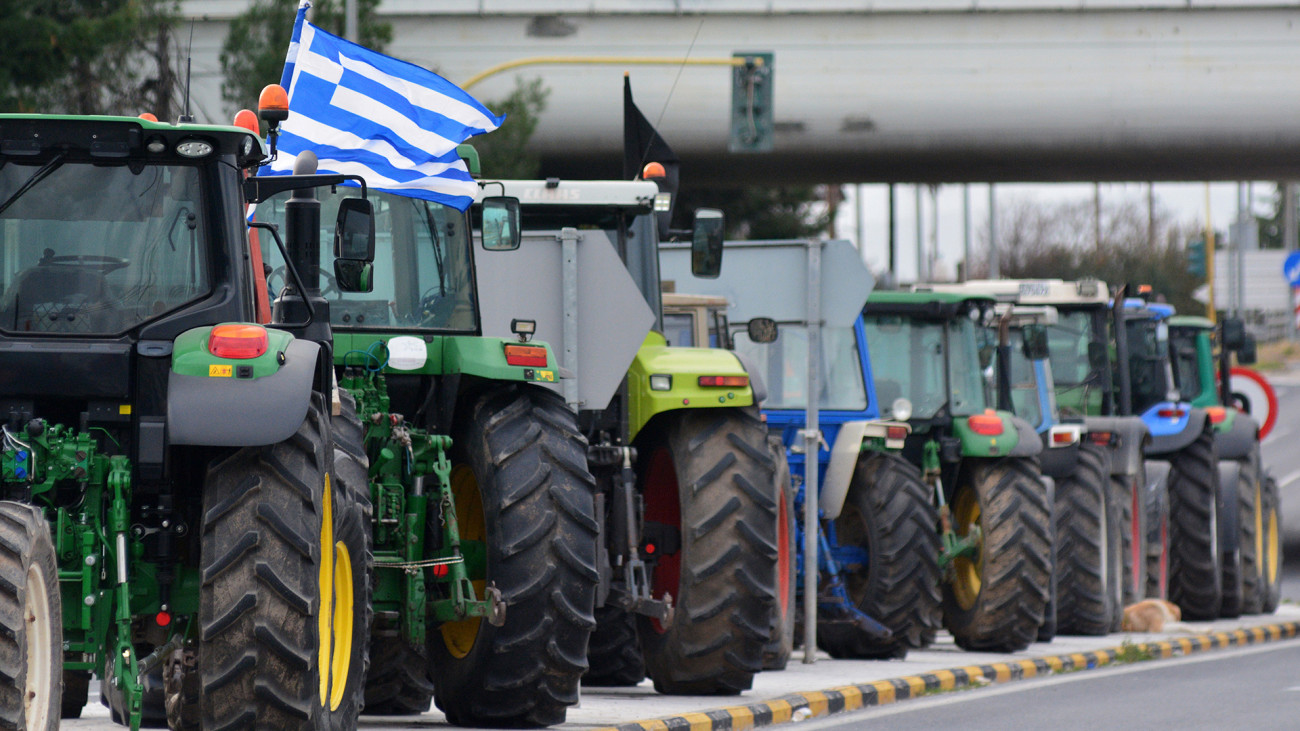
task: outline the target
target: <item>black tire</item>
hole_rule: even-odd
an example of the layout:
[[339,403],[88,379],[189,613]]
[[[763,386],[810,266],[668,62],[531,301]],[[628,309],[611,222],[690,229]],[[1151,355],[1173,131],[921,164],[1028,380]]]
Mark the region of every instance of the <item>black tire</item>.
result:
[[198,731],[201,727],[200,709],[202,688],[196,652],[186,649],[179,649],[172,652],[164,662],[163,670],[165,705],[168,727],[174,731]]
[[1219,486],[1217,459],[1211,432],[1205,431],[1188,446],[1171,456],[1168,485],[1170,525],[1169,600],[1180,606],[1184,620],[1211,620],[1219,617],[1223,599],[1222,564],[1218,538],[1217,509]]
[[1110,477],[1111,500],[1119,507],[1123,569],[1123,605],[1128,606],[1146,597],[1148,569],[1148,513],[1144,504],[1145,471],[1140,468],[1138,474],[1132,475],[1115,474]]
[[[53,731],[59,727],[62,704],[63,653],[62,640],[61,599],[58,583],[58,566],[48,527],[39,510],[27,504],[5,501],[0,503],[0,730]],[[29,670],[36,676],[29,679]]]
[[589,668],[582,680],[583,685],[593,687],[624,687],[638,685],[646,676],[645,664],[639,646],[635,616],[616,606],[606,605],[595,610],[596,628],[591,636],[588,653]]
[[1007,457],[997,460],[967,459],[967,477],[958,488],[952,504],[954,530],[965,536],[977,519],[984,539],[975,561],[960,559],[954,562],[954,579],[944,585],[944,618],[959,647],[974,651],[1013,652],[1022,650],[1035,640],[1049,600],[1049,585],[1051,574],[1051,513],[1035,460]]
[[778,507],[771,493],[775,467],[767,448],[765,428],[755,409],[721,408],[686,410],[666,415],[640,442],[638,476],[645,505],[645,523],[658,523],[681,537],[677,552],[661,552],[651,575],[652,590],[657,599],[671,593],[675,600],[675,616],[668,628],[649,618],[639,617],[638,631],[648,674],[658,692],[668,694],[735,695],[751,687],[754,674],[762,669],[762,648],[769,638],[777,601],[775,584],[778,550],[776,536]]
[[[1260,474],[1260,445],[1256,444],[1247,458],[1240,460],[1236,489],[1238,500],[1238,515],[1240,555],[1240,568],[1242,575],[1239,614],[1258,614],[1264,603],[1264,567],[1260,566],[1264,551],[1264,488]],[[1230,576],[1223,573],[1223,585],[1229,585]],[[1226,590],[1223,602],[1229,601]]]
[[536,386],[501,383],[457,409],[458,426],[454,431],[452,483],[462,540],[486,542],[486,567],[470,568],[476,593],[481,599],[490,585],[499,590],[507,608],[502,627],[477,619],[445,623],[429,640],[436,703],[452,724],[490,726],[545,726],[563,722],[567,707],[577,702],[579,680],[587,668],[588,639],[596,624],[593,614],[598,574],[596,564],[598,526],[594,511],[594,481],[586,466],[586,442],[577,429],[575,416],[556,393]]
[[1170,539],[1170,500],[1167,468],[1162,479],[1152,480],[1146,473],[1144,461],[1144,491],[1143,503],[1147,518],[1146,589],[1145,598],[1168,599],[1169,595]]
[[88,687],[91,676],[89,671],[64,669],[63,674],[63,692],[61,702],[61,719],[75,719],[80,717],[89,697]]
[[839,545],[858,547],[868,556],[868,564],[844,564],[840,566],[849,597],[860,610],[888,627],[895,635],[885,643],[871,642],[859,634],[846,634],[819,639],[819,646],[835,658],[880,658],[903,657],[908,649],[929,647],[942,621],[942,598],[940,588],[938,518],[932,499],[933,490],[922,481],[919,470],[896,453],[871,451],[860,455],[840,516],[834,521]]
[[1079,447],[1079,459],[1072,473],[1057,483],[1055,494],[1055,523],[1057,544],[1058,600],[1057,611],[1058,633],[1069,635],[1104,635],[1116,628],[1123,609],[1122,600],[1123,568],[1120,524],[1120,506],[1110,495],[1110,481],[1106,471],[1105,453],[1101,447],[1086,442]]
[[1275,612],[1280,602],[1283,554],[1282,545],[1282,522],[1279,487],[1277,481],[1270,474],[1266,474],[1261,481],[1262,524],[1260,560],[1261,578],[1261,612],[1267,614]]
[[[241,449],[209,466],[203,494],[204,512],[201,542],[200,637],[198,664],[201,686],[200,717],[204,729],[233,729],[253,726],[292,729],[355,728],[356,719],[347,700],[358,696],[352,666],[359,664],[364,645],[350,647],[346,683],[336,687],[330,678],[335,638],[355,636],[345,630],[347,618],[361,616],[358,610],[334,612],[334,584],[345,580],[336,538],[336,507],[339,497],[334,487],[333,447],[322,399],[316,395],[298,432],[280,444]],[[350,564],[366,560],[348,555]]]
[[776,466],[774,482],[778,504],[777,527],[777,546],[779,553],[776,565],[777,604],[770,637],[763,649],[763,670],[784,670],[793,652],[797,602],[797,587],[798,532],[796,528],[795,488],[792,482],[786,449],[779,438],[768,436],[768,446]]
[[1050,553],[1051,565],[1048,602],[1044,610],[1044,623],[1039,627],[1036,637],[1036,642],[1051,642],[1057,636],[1059,627],[1058,618],[1058,581],[1059,575],[1058,568],[1058,538],[1056,533],[1055,518],[1056,484],[1053,480],[1050,484],[1050,489],[1047,495],[1049,510],[1048,523],[1052,528]]

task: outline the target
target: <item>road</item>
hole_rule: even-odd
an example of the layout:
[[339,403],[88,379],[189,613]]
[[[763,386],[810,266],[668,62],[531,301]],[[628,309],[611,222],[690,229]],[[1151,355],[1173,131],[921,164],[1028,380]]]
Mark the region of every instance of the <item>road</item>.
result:
[[879,708],[833,716],[799,724],[799,731],[847,731],[865,728],[887,728],[891,731],[927,731],[931,729],[960,728],[964,731],[1004,731],[1008,729],[1048,728],[1058,731],[1095,731],[1099,729],[1251,729],[1257,731],[1296,729],[1300,715],[1300,679],[1295,671],[1300,662],[1300,643],[1288,642],[1247,648],[1022,681],[992,688],[946,693]]
[[1300,449],[1296,449],[1300,442],[1300,371],[1294,371],[1270,377],[1277,392],[1279,404],[1279,416],[1276,426],[1262,444],[1263,464],[1278,480],[1282,496],[1281,500],[1284,542],[1284,556],[1282,592],[1284,600],[1300,602]]

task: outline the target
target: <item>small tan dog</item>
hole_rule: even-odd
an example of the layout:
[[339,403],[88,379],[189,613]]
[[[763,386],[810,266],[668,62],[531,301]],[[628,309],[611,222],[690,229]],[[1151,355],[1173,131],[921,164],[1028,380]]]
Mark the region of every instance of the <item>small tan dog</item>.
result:
[[1151,632],[1156,633],[1168,631],[1193,631],[1192,627],[1181,622],[1181,610],[1176,604],[1162,599],[1146,599],[1124,608],[1121,629],[1130,632]]

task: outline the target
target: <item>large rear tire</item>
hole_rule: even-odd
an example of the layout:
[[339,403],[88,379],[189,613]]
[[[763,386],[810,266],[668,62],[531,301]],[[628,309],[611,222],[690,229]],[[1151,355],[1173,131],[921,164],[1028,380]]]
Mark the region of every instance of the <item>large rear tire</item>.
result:
[[61,719],[67,719],[80,718],[89,696],[88,689],[91,676],[89,671],[64,669],[63,674],[63,693],[61,703]]
[[38,509],[26,504],[4,500],[0,505],[0,729],[19,731],[53,731],[59,727],[62,704],[63,653],[60,591],[58,587],[58,567],[47,524]]
[[1181,608],[1185,620],[1212,620],[1218,618],[1222,606],[1223,586],[1222,559],[1218,542],[1217,509],[1219,482],[1217,461],[1212,434],[1207,430],[1188,446],[1171,456],[1168,483],[1170,526],[1169,599]]
[[996,460],[969,459],[968,477],[958,488],[952,504],[954,529],[959,536],[966,536],[977,525],[982,536],[975,560],[962,557],[953,562],[953,580],[944,585],[944,618],[959,647],[975,651],[1012,652],[1022,650],[1036,639],[1049,599],[1052,535],[1048,502],[1035,461],[1016,457]]
[[834,658],[884,658],[904,656],[908,649],[930,646],[942,621],[942,598],[940,588],[938,518],[931,496],[933,491],[921,479],[918,469],[896,453],[871,451],[860,456],[842,511],[835,523],[838,544],[866,557],[866,564],[840,561],[847,591],[855,606],[890,629],[894,636],[886,643],[874,643],[859,635],[820,639],[819,645]]
[[645,664],[640,650],[635,616],[617,606],[607,605],[595,610],[596,628],[591,636],[588,653],[589,668],[582,680],[583,685],[594,687],[621,687],[638,685],[646,676]]
[[586,443],[577,428],[575,416],[558,395],[541,387],[519,384],[498,384],[459,408],[454,432],[452,485],[463,545],[481,541],[485,548],[485,563],[468,566],[476,595],[482,600],[491,586],[498,590],[507,607],[502,627],[477,618],[444,623],[430,639],[430,657],[437,704],[452,724],[506,727],[545,726],[564,722],[567,707],[577,702],[579,680],[587,668],[588,639],[596,624],[593,614],[598,574],[596,564],[598,526],[594,511],[594,481],[586,466]]
[[690,409],[666,415],[642,443],[638,474],[645,505],[646,524],[658,523],[666,533],[680,535],[678,550],[671,553],[661,551],[650,578],[656,599],[671,594],[676,600],[675,618],[667,628],[654,619],[640,617],[638,630],[648,673],[660,694],[733,695],[751,688],[754,674],[762,670],[762,650],[770,636],[777,599],[775,586],[779,553],[776,535],[778,505],[772,494],[775,467],[767,448],[766,431],[755,408]]
[[[1258,442],[1246,458],[1239,461],[1238,481],[1237,486],[1241,588],[1239,610],[1241,614],[1259,614],[1263,604],[1263,568],[1261,563],[1264,552],[1264,510],[1260,452]],[[1229,585],[1229,578],[1225,572],[1225,587]],[[1225,603],[1229,600],[1225,591]]]
[[1282,522],[1280,510],[1280,495],[1278,483],[1270,474],[1265,474],[1261,481],[1261,495],[1260,502],[1263,507],[1261,515],[1262,529],[1258,534],[1261,577],[1261,613],[1271,614],[1276,610],[1280,602],[1283,554],[1282,545]]
[[795,504],[795,489],[792,482],[787,453],[783,444],[779,438],[769,436],[768,445],[775,464],[775,484],[778,503],[777,534],[778,559],[776,563],[776,579],[777,605],[770,638],[763,650],[763,670],[784,670],[793,652],[797,603],[797,561],[798,555]]
[[334,471],[334,451],[322,398],[316,396],[298,433],[276,445],[242,449],[210,466],[203,494],[204,508],[201,544],[200,639],[198,666],[202,687],[200,713],[204,729],[263,727],[317,730],[355,728],[361,686],[357,672],[366,644],[354,642],[356,620],[365,614],[356,601],[369,602],[369,596],[360,596],[369,555],[348,549],[344,485],[338,485]]
[[1055,497],[1055,522],[1057,543],[1058,598],[1057,611],[1058,633],[1068,635],[1106,635],[1115,627],[1122,612],[1123,567],[1120,522],[1120,506],[1110,495],[1110,481],[1107,475],[1105,454],[1100,446],[1086,442],[1079,447],[1079,460],[1071,474],[1057,483]]
[[[1144,462],[1143,504],[1147,515],[1147,542],[1146,565],[1147,571],[1146,598],[1169,599],[1170,537],[1169,464],[1165,462]],[[1155,476],[1151,474],[1153,465],[1157,467]]]

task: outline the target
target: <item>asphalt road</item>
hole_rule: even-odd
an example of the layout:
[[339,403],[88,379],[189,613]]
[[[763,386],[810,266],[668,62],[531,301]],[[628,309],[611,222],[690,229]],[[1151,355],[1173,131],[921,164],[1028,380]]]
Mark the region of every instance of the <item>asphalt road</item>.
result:
[[1282,594],[1284,599],[1300,603],[1300,447],[1300,371],[1270,377],[1279,400],[1279,416],[1275,427],[1262,444],[1263,464],[1276,478],[1280,485],[1284,543],[1284,556]]
[[966,731],[1000,731],[1037,728],[1059,731],[1096,731],[1100,729],[1249,729],[1253,731],[1292,730],[1300,724],[1300,643],[1286,642],[1236,650],[1229,650],[1157,662],[1141,663],[1017,682],[995,687],[947,693],[798,724],[799,731],[846,731],[865,728],[887,728],[891,731],[925,731],[954,728]]

